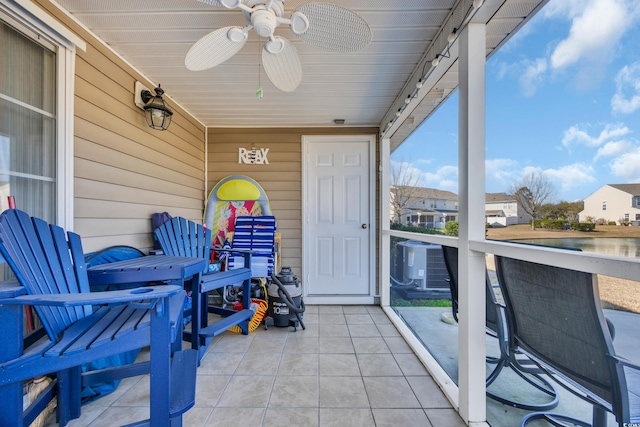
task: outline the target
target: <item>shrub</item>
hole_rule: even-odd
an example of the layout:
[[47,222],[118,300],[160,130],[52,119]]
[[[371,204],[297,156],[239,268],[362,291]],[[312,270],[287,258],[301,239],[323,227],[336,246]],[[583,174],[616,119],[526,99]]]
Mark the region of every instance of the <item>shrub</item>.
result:
[[537,228],[550,229],[559,230],[563,230],[565,227],[566,222],[567,221],[563,220],[540,219],[535,220],[535,227]]
[[390,224],[390,229],[393,230],[412,232],[416,233],[429,234],[443,234],[439,230],[431,228],[426,228],[422,227],[405,225],[397,223]]
[[577,221],[571,223],[571,228],[572,230],[581,231],[592,231],[596,228],[596,223],[578,222]]
[[445,235],[457,237],[459,233],[459,225],[457,221],[450,221],[445,224]]
[[608,221],[607,225],[611,225],[614,226],[618,224],[614,221]]
[[[600,218],[595,221],[596,226],[597,225],[605,225],[609,223],[609,221],[604,218]],[[592,221],[586,221],[588,223]],[[614,224],[615,226],[615,221]]]

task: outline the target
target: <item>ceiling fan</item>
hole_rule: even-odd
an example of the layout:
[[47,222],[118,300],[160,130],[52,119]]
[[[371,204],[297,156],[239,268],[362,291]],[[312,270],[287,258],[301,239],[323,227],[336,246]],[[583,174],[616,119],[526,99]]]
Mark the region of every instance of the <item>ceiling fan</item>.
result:
[[203,3],[215,6],[241,10],[249,24],[244,27],[233,26],[217,29],[198,40],[189,50],[185,58],[185,66],[191,71],[199,71],[211,68],[225,62],[240,50],[247,42],[249,30],[253,29],[261,37],[267,38],[262,50],[262,62],[267,76],[278,89],[287,92],[295,91],[302,79],[302,69],[297,50],[288,39],[274,34],[275,29],[282,24],[289,25],[293,34],[306,43],[326,50],[340,52],[355,52],[367,46],[371,40],[372,34],[370,27],[362,17],[346,8],[328,3],[310,3],[302,5],[292,12],[289,18],[284,17],[284,0],[197,0]]

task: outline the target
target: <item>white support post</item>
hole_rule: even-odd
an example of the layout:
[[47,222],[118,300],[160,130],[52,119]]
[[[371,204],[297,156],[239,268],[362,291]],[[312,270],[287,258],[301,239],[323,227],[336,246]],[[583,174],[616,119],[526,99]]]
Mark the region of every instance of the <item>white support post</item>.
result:
[[471,426],[486,425],[485,330],[485,254],[469,250],[469,240],[483,240],[485,236],[485,65],[486,58],[485,25],[481,23],[469,23],[460,35],[459,79],[459,363],[459,411],[462,418]]
[[379,255],[380,263],[379,261],[380,306],[390,306],[390,236],[386,233],[382,233],[382,230],[388,230],[390,226],[390,142],[390,138],[383,138],[380,143],[380,167],[378,172],[381,191],[380,192],[380,223],[378,228],[380,245]]

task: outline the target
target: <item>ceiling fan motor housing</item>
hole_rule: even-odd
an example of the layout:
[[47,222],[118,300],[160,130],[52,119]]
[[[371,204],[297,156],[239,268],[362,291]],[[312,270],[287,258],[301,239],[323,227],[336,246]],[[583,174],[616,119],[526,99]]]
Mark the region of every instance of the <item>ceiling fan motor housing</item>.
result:
[[250,22],[257,34],[262,37],[271,37],[275,30],[275,28],[279,26],[278,18],[282,18],[284,15],[284,6],[282,1],[278,0],[271,1],[270,7],[268,10],[267,7],[268,1],[262,0],[246,0],[241,2],[252,11],[242,10],[246,20]]
[[274,31],[278,24],[276,17],[271,11],[263,10],[255,10],[251,15],[251,22],[257,34],[262,37],[269,37],[273,35]]

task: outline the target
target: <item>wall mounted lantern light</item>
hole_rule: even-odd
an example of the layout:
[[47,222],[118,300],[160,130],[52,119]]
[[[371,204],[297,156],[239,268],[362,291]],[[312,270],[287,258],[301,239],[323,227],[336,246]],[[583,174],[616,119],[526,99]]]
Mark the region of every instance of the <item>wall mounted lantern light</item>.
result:
[[159,130],[166,130],[170,125],[173,113],[171,109],[166,104],[162,97],[164,93],[159,84],[157,88],[154,89],[155,93],[155,97],[141,82],[136,82],[135,87],[135,105],[144,110],[146,122],[151,128]]

